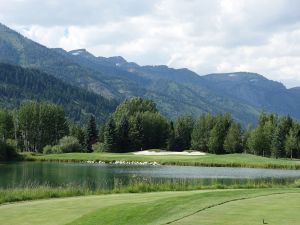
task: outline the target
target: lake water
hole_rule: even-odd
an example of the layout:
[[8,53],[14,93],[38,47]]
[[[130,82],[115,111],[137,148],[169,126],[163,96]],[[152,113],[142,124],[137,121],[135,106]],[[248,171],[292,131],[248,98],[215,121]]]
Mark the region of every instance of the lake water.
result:
[[74,185],[85,186],[91,188],[103,188],[110,189],[121,185],[125,186],[133,182],[156,182],[160,183],[167,182],[183,182],[200,183],[203,185],[208,185],[212,183],[216,183],[228,184],[246,182],[250,180],[260,180],[283,183],[284,182],[292,182],[297,179],[300,179],[300,170],[257,169],[239,168],[208,167],[174,166],[148,166],[126,165],[98,164],[68,163],[44,162],[19,162],[17,163],[0,164],[0,187],[4,188],[33,185],[46,185],[57,186]]

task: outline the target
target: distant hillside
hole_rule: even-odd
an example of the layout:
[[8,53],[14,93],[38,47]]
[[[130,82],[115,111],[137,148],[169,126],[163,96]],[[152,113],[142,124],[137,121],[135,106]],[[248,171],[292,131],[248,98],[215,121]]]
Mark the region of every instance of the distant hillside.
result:
[[227,112],[232,113],[233,117],[244,124],[255,121],[258,114],[262,111],[274,112],[281,114],[288,114],[300,120],[299,91],[296,89],[287,89],[280,83],[268,80],[261,75],[249,73],[236,73],[201,76],[187,69],[174,69],[163,65],[159,66],[141,66],[132,62],[128,62],[120,56],[112,57],[97,57],[83,49],[74,50],[69,52],[59,48],[51,49],[45,47],[24,37],[18,33],[0,24],[0,62],[4,62],[19,65],[23,67],[37,69],[53,76],[69,84],[86,89],[100,95],[104,98],[119,102],[128,97],[139,96],[153,99],[157,104],[160,111],[165,115],[173,119],[180,115],[185,113],[197,116],[207,111],[214,114]]
[[23,67],[35,68],[52,75],[67,82],[93,91],[109,98],[114,98],[114,91],[103,81],[104,75],[97,73],[97,74],[91,69],[80,66],[67,55],[60,54],[56,51],[45,47],[29,39],[1,24],[0,25],[0,62],[8,63],[22,66]]
[[116,108],[116,102],[108,100],[96,94],[77,87],[74,87],[61,81],[47,74],[41,72],[35,69],[24,69],[18,66],[14,66],[6,64],[0,63],[0,106],[8,108],[14,108],[27,101],[32,100],[43,100],[52,102],[63,106],[68,116],[75,121],[81,121],[85,120],[87,115],[91,114],[95,114],[100,121],[104,121],[108,116]]
[[[252,122],[254,121],[258,112],[255,108],[230,99],[217,95],[208,88],[204,79],[195,73],[187,69],[175,69],[164,66],[140,66],[136,63],[128,62],[120,56],[107,58],[103,57],[95,57],[84,49],[69,51],[70,56],[80,65],[86,66],[102,74],[110,75],[111,79],[109,82],[111,87],[118,91],[122,95],[126,97],[139,96],[153,99],[158,105],[159,110],[170,118],[174,118],[185,113],[188,113],[197,116],[202,113],[209,112],[214,114],[228,112],[232,113],[236,119],[243,123]],[[61,54],[67,55],[67,53],[60,50]]]
[[296,118],[300,119],[300,103],[299,99],[300,95],[300,89],[298,88],[288,89],[281,83],[267,79],[261,75],[253,73],[238,72],[236,73],[214,74],[207,75],[203,77],[207,82],[209,88],[219,94],[231,98],[233,98],[244,103],[260,109],[264,111],[275,112],[281,114],[288,114]]

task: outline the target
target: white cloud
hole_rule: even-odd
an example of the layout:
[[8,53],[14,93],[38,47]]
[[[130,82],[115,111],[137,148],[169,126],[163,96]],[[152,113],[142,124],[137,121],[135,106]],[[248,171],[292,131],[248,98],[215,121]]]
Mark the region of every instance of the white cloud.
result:
[[40,1],[36,0],[14,0],[10,1],[0,0],[0,18],[2,22],[16,29],[28,37],[50,47],[61,47],[69,50],[77,48],[86,48],[96,55],[108,56],[115,55],[121,55],[129,60],[144,64],[166,64],[173,67],[187,67],[201,74],[217,72],[251,71],[261,73],[269,78],[282,81],[290,86],[300,85],[300,74],[298,74],[300,62],[300,2],[296,0],[178,0],[144,0],[123,0],[99,1],[89,0],[85,1],[57,0]]

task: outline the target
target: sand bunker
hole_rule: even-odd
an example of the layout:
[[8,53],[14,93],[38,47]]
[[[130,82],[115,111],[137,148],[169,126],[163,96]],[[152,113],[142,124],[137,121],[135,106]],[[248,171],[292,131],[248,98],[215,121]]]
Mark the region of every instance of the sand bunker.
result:
[[136,155],[159,155],[157,156],[162,155],[179,155],[196,156],[201,156],[206,155],[206,153],[198,151],[192,151],[190,152],[186,151],[180,152],[166,151],[162,151],[156,152],[158,151],[151,151],[147,150],[145,151],[141,151],[133,153]]

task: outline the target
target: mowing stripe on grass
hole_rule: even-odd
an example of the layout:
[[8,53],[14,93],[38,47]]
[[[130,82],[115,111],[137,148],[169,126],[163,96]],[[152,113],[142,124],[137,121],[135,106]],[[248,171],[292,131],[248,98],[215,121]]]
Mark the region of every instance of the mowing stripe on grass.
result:
[[249,199],[253,199],[263,197],[276,195],[287,194],[291,194],[296,192],[277,192],[279,193],[266,194],[258,196],[252,197],[245,197],[233,199],[225,201],[220,203],[214,204],[211,205],[200,209],[192,213],[177,219],[171,221],[163,224],[161,225],[167,224],[171,224],[175,222],[177,222],[181,220],[194,215],[201,212],[205,211],[205,210],[219,206],[232,202],[240,201]]

